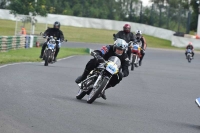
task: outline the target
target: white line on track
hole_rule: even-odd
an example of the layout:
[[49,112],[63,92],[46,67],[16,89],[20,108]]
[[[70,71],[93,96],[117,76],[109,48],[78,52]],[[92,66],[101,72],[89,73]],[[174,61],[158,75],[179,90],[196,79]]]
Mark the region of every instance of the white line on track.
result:
[[[16,65],[24,64],[35,63],[39,63],[37,62],[18,62],[20,63],[15,63],[7,64],[0,66],[0,68],[4,68],[4,67]],[[58,61],[65,60],[73,57],[75,56],[71,56],[64,58],[56,60]],[[41,63],[45,63],[43,62],[45,61],[41,62]]]

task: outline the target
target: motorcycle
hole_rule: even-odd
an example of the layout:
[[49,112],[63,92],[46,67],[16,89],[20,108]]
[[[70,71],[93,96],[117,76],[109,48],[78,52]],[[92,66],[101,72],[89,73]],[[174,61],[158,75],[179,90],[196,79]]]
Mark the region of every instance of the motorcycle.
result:
[[191,62],[192,58],[192,50],[191,49],[187,49],[187,54],[186,55],[188,62]]
[[200,109],[200,97],[196,99],[195,102]]
[[[105,90],[105,89],[113,75],[118,74],[119,71],[121,66],[121,62],[120,59],[116,56],[112,56],[107,60],[109,61],[104,61],[104,63],[100,63],[99,66],[92,71],[90,73],[86,79],[77,85],[80,87],[80,88],[77,95],[76,96],[77,99],[82,99],[86,94],[88,95],[87,102],[87,103],[91,104],[92,103],[98,98],[102,96],[102,94]],[[93,58],[96,58],[96,54],[93,52],[90,54],[95,57]]]
[[130,55],[132,55],[130,61],[131,59],[131,69],[133,72],[134,68],[134,67],[138,67],[139,65],[140,55],[140,51],[141,47],[135,42],[131,45],[132,49],[131,50],[132,54]]
[[45,61],[44,66],[48,66],[49,63],[53,63],[55,51],[56,51],[56,41],[60,41],[55,39],[57,38],[55,37],[52,36],[48,37],[47,47],[46,48],[43,55],[43,60]]

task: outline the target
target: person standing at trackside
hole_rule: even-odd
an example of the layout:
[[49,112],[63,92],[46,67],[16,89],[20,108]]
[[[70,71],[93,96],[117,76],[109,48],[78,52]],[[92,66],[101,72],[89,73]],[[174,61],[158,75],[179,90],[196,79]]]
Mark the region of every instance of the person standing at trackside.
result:
[[145,52],[147,46],[145,38],[142,36],[142,32],[139,30],[137,30],[136,33],[136,39],[137,41],[140,45],[141,49],[140,53],[141,53],[140,61],[139,62],[139,66],[141,66],[143,58],[144,58]]
[[[129,74],[128,65],[129,67],[129,60],[127,55],[125,52],[126,46],[127,48],[127,42],[126,44],[125,40],[121,39],[118,38],[115,42],[115,44],[114,45],[110,45],[104,46],[100,49],[102,50],[94,50],[93,54],[93,56],[95,52],[97,58],[94,58],[92,59],[87,63],[85,68],[83,74],[76,79],[75,82],[78,84],[87,78],[87,76],[90,72],[91,71],[99,65],[99,63],[104,62],[105,59],[106,61],[112,56],[116,56],[120,59],[121,63],[121,68],[119,68],[123,71],[118,71],[120,72],[116,75],[113,75],[113,76],[110,80],[106,88],[107,89],[116,85],[121,81],[123,77],[127,77]],[[102,98],[106,100],[105,90],[102,94]]]
[[22,35],[26,35],[26,31],[25,27],[22,27],[21,29],[21,33]]
[[187,58],[187,49],[190,49],[192,52],[192,59],[194,56],[194,48],[191,42],[189,42],[189,43],[186,47],[185,56],[186,54],[186,60]]
[[[124,40],[128,43],[127,44],[131,41],[135,41],[135,37],[133,33],[131,31],[131,25],[130,24],[126,24],[123,26],[123,30],[118,32],[115,36],[115,39],[119,38]],[[128,57],[130,61],[131,52],[131,48],[129,46],[127,51]]]
[[[44,32],[43,37],[46,38],[46,36],[52,36],[57,38],[57,40],[60,40],[60,43],[64,41],[64,37],[63,33],[60,29],[60,22],[56,21],[53,26],[53,28],[49,28]],[[54,56],[54,60],[55,62],[60,49],[60,45],[58,41],[56,41],[56,51]],[[44,51],[47,46],[48,38],[47,41],[43,44],[41,52],[40,58],[43,58]]]

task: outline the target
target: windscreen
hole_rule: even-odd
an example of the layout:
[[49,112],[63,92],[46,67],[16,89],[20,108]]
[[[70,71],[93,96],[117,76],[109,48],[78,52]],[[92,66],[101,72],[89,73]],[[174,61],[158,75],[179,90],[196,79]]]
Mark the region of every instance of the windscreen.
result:
[[112,61],[113,62],[117,65],[118,69],[121,67],[121,63],[120,59],[116,56],[111,56],[108,60],[108,61]]

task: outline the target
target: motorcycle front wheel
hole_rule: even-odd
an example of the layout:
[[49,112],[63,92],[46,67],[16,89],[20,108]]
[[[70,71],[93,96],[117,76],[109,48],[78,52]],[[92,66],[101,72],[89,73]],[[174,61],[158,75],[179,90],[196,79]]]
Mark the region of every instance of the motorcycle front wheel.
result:
[[191,62],[191,58],[189,54],[187,57],[188,58],[188,62]]
[[136,57],[133,53],[131,65],[131,69],[133,72],[134,68],[134,65]]
[[50,55],[51,57],[51,52],[53,52],[49,49],[50,50],[46,51],[46,54],[44,66],[48,66]]
[[101,96],[101,93],[104,88],[109,81],[109,79],[105,78],[103,78],[103,79],[99,84],[98,88],[92,90],[89,95],[87,101],[87,103],[91,103],[90,104],[94,102],[96,99],[96,97],[97,99],[100,94]]

